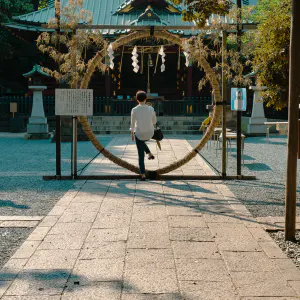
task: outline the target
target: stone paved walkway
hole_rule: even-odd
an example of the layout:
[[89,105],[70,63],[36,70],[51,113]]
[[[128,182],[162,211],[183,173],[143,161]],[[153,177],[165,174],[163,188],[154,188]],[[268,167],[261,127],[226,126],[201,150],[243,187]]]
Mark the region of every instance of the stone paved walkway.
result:
[[[291,300],[300,299],[300,272],[290,260],[286,258],[276,244],[221,181],[175,181],[169,182],[149,181],[143,182],[132,180],[130,181],[78,181],[75,188],[67,193],[41,222],[20,248],[2,269],[0,275],[0,299],[5,300],[136,300],[183,300],[215,299],[272,300],[281,299]],[[158,159],[147,164],[151,168],[168,163],[182,156],[190,147],[185,141],[177,139],[167,139],[162,142],[163,152],[157,153],[154,142],[150,146]],[[109,146],[116,154],[136,163],[135,147],[124,137],[113,140]],[[94,174],[104,173],[109,174],[124,172],[103,158],[99,158],[88,168],[87,173]],[[188,165],[174,172],[182,174],[211,174],[210,170],[199,156]]]

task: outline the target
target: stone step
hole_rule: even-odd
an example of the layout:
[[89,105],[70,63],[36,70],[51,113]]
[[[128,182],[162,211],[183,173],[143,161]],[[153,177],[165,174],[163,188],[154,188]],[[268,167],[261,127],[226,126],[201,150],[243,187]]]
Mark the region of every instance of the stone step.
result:
[[[165,132],[165,134],[170,135],[180,135],[191,134],[195,135],[199,134],[199,131],[172,131],[170,132]],[[121,131],[96,131],[95,134],[100,135],[107,135],[114,134],[112,135],[119,134],[123,134],[121,135],[128,134],[128,130],[127,132]]]
[[[160,126],[160,127],[164,132],[164,130],[173,131],[180,131],[191,130],[198,131],[200,127],[200,125],[179,126],[172,125],[174,126]],[[107,126],[92,126],[93,131],[104,131],[109,130],[114,131],[112,130],[119,131],[125,131],[129,132],[130,128],[129,126],[109,126],[105,125]]]
[[[201,125],[202,123],[201,121],[189,122],[188,121],[182,122],[172,121],[162,122],[158,121],[157,124],[166,126],[179,125],[187,126],[188,125]],[[108,124],[111,126],[129,126],[130,124],[130,122],[90,122],[90,124],[96,126],[100,126],[104,125],[104,126]]]
[[[166,121],[189,121],[193,122],[196,120],[202,120],[206,118],[205,116],[196,116],[192,117],[186,116],[169,116],[159,116],[161,117],[157,117],[157,119],[159,122]],[[87,119],[94,121],[104,121],[102,122],[111,121],[118,121],[116,122],[125,121],[130,121],[130,116],[121,117],[119,116],[92,116],[94,117],[90,117]]]
[[[188,130],[184,129],[186,130],[164,130],[163,133],[165,134],[172,135],[181,134],[179,135],[186,134],[200,134],[199,131],[200,130]],[[95,134],[100,134],[104,135],[109,134],[130,134],[129,130],[111,130],[107,129],[109,130],[93,130]]]

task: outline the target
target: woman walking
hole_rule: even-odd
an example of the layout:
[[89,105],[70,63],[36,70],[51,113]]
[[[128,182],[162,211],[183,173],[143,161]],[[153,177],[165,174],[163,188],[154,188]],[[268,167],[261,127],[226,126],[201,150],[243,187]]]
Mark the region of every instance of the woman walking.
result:
[[145,142],[149,140],[153,137],[154,131],[154,124],[156,124],[156,115],[153,107],[146,105],[147,96],[146,92],[142,91],[138,91],[136,95],[136,100],[140,104],[133,108],[131,114],[131,126],[130,130],[131,130],[132,141],[136,142],[139,160],[139,165],[141,177],[141,181],[145,181],[146,179],[145,162],[144,164],[145,152],[150,160],[155,158],[149,149]]

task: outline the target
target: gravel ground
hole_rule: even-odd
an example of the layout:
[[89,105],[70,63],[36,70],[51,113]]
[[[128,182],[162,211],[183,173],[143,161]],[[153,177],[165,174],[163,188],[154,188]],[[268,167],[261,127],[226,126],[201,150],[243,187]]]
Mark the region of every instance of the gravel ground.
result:
[[0,228],[0,267],[5,263],[18,248],[23,242],[25,238],[29,235],[32,230],[31,228]]
[[[230,189],[247,207],[254,217],[279,216],[284,216],[285,187],[286,173],[286,164],[287,136],[271,136],[270,143],[267,144],[265,137],[249,137],[245,139],[244,165],[242,168],[242,175],[253,175],[257,176],[257,180],[253,181],[226,181],[224,182]],[[216,142],[211,142],[212,144],[202,150],[201,154],[215,169],[216,174],[221,171],[221,150],[216,150]],[[236,151],[235,146],[233,144],[232,153],[228,155],[228,162],[227,175],[236,175]],[[300,167],[298,163],[297,190],[297,214],[300,215]],[[195,147],[200,137],[189,137],[188,139],[191,145]]]
[[[22,137],[17,135],[9,135],[12,137],[4,137],[0,135],[0,147],[1,151],[0,160],[0,215],[6,215],[11,216],[15,215],[30,216],[46,216],[56,203],[73,185],[73,181],[43,181],[42,175],[55,175],[55,144],[51,143],[50,140],[32,141],[26,140]],[[1,231],[0,252],[0,266],[10,257],[18,245],[27,237],[31,230],[23,229],[6,229]],[[78,142],[78,169],[83,168],[98,152],[90,142]],[[71,143],[62,143],[62,168],[63,174],[70,174],[71,165],[70,163]],[[101,137],[101,141],[105,146],[113,138],[111,137]]]
[[276,242],[287,256],[292,259],[296,265],[300,270],[300,231],[297,231],[296,236],[296,242],[285,242],[284,239],[284,232],[280,231],[276,232],[270,233],[271,236]]

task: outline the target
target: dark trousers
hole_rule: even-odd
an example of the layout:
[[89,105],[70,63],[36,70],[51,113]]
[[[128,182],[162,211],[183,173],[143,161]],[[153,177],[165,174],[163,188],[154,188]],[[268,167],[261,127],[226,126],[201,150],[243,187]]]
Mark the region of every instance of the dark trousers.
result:
[[140,172],[141,174],[145,174],[145,162],[144,164],[145,153],[148,154],[150,153],[150,151],[148,147],[145,142],[147,141],[145,141],[139,140],[135,135],[135,139],[138,153],[139,160],[139,164]]

